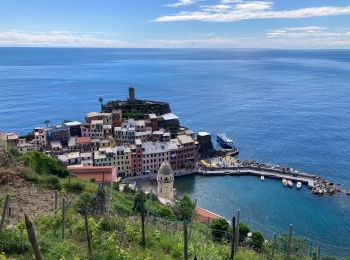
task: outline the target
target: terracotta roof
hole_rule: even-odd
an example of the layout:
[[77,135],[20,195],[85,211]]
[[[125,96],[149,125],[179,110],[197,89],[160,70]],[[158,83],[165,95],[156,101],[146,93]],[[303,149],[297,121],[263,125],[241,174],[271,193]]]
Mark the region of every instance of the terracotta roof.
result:
[[76,137],[76,144],[78,144],[91,143],[91,138],[89,137]]
[[196,215],[195,220],[198,222],[203,222],[209,219],[213,220],[214,219],[223,218],[223,217],[213,212],[197,207],[196,206],[195,212],[196,210]]
[[68,166],[67,169],[70,170],[88,170],[86,171],[93,170],[91,171],[98,170],[112,170],[116,167],[114,166]]

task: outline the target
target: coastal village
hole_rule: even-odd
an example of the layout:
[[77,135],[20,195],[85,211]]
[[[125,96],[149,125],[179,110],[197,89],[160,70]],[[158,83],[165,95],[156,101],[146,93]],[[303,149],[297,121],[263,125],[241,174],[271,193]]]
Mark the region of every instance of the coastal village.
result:
[[[183,176],[196,173],[207,176],[230,175],[253,175],[260,176],[262,181],[266,177],[282,179],[283,185],[288,186],[293,186],[292,181],[298,182],[297,188],[301,188],[301,183],[306,183],[313,193],[331,195],[341,191],[336,185],[317,176],[296,171],[290,168],[258,163],[254,161],[243,161],[237,160],[232,156],[237,154],[238,150],[232,146],[231,149],[217,151],[213,147],[210,134],[205,132],[196,133],[190,129],[180,125],[179,117],[172,113],[168,103],[136,99],[135,89],[131,87],[126,101],[112,101],[104,105],[101,97],[101,112],[90,112],[85,117],[85,122],[73,121],[64,122],[60,125],[50,126],[48,120],[45,121],[46,127],[35,127],[32,134],[22,138],[16,133],[1,133],[1,139],[8,145],[15,148],[21,153],[25,153],[37,150],[57,159],[68,168],[72,175],[99,183],[109,183],[121,180],[156,179],[165,186],[164,193],[162,188],[158,189],[158,196],[170,200],[174,198],[173,183],[173,177]],[[163,178],[157,177],[157,173],[168,176]],[[171,185],[166,184],[171,179]]]

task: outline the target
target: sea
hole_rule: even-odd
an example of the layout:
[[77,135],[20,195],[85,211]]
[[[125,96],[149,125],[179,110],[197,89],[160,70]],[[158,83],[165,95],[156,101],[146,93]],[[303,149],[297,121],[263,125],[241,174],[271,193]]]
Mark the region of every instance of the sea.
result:
[[[350,189],[350,50],[281,50],[259,49],[105,49],[71,48],[0,48],[0,131],[15,131],[25,135],[37,126],[43,126],[44,119],[49,119],[52,124],[58,124],[65,120],[83,120],[86,113],[100,110],[98,97],[102,96],[105,100],[126,99],[128,87],[135,86],[137,98],[170,102],[173,113],[180,117],[182,124],[196,131],[211,132],[214,144],[217,132],[224,132],[234,139],[235,144],[240,150],[239,159],[248,159],[291,167],[297,170],[316,174],[341,185],[342,189]],[[191,176],[177,179],[175,183],[178,194],[188,194],[197,201],[197,205],[230,219],[239,209],[242,220],[255,230],[260,230],[267,237],[288,232],[289,224],[293,224],[293,235],[305,237],[313,247],[321,245],[321,254],[350,257],[350,196],[343,194],[332,196],[315,196],[305,186],[299,191],[294,188],[284,188],[279,180],[267,179],[263,181],[256,177],[213,177]]]

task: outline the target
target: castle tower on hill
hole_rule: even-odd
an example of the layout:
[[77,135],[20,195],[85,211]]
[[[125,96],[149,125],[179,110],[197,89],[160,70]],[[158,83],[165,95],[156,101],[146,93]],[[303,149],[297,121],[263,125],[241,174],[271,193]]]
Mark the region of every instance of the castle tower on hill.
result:
[[128,92],[129,92],[129,96],[127,100],[129,101],[127,102],[132,102],[136,101],[135,92],[135,91],[134,87],[129,87]]
[[157,176],[158,190],[158,197],[166,199],[172,201],[174,198],[174,190],[173,186],[174,182],[174,178],[172,169],[169,163],[168,162],[164,162],[159,169]]

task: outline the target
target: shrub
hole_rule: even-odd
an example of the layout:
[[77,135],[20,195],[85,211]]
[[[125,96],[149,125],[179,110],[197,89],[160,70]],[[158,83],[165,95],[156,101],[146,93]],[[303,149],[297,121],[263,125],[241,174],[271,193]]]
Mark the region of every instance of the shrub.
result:
[[41,181],[39,177],[33,174],[25,174],[24,177],[25,180],[29,182],[36,183],[34,184],[39,184]]
[[158,202],[159,201],[157,195],[153,193],[148,193],[147,196],[148,199],[152,201]]
[[131,189],[129,185],[127,183],[124,187],[123,192],[129,194],[134,194],[137,192],[135,190]]
[[54,176],[52,176],[48,177],[45,181],[45,187],[49,188],[48,189],[58,190],[62,189],[61,188],[60,182],[58,178]]
[[175,216],[173,212],[169,207],[164,205],[160,205],[158,209],[158,214],[161,218],[165,218],[169,220],[175,220]]
[[253,245],[260,249],[262,248],[264,241],[264,239],[261,233],[259,232],[255,232],[252,234],[252,238],[251,241],[252,245]]
[[118,191],[119,191],[119,182],[113,182],[113,190]]
[[76,204],[76,206],[77,212],[83,215],[85,214],[85,203],[87,207],[87,211],[89,211],[93,206],[94,201],[94,197],[91,194],[87,193],[82,193],[78,198]]
[[123,205],[119,204],[118,204],[114,206],[114,210],[115,210],[117,214],[119,214],[123,216],[128,216],[132,215],[132,210],[129,208]]
[[79,181],[75,180],[64,183],[64,187],[67,192],[78,193],[78,194],[84,191],[85,189],[85,184]]
[[113,219],[106,217],[104,218],[103,218],[99,224],[99,229],[103,231],[112,231],[117,230],[118,226],[116,222]]
[[222,218],[218,218],[220,219],[214,219],[211,224],[211,226],[213,238],[215,241],[219,241],[223,239],[226,236],[226,232],[229,232],[230,226],[228,222],[224,219]]
[[22,254],[28,251],[29,249],[29,245],[28,240],[26,236],[26,232],[23,230],[19,230],[16,226],[15,228],[7,229],[3,230],[0,234],[0,252],[3,252],[7,254]]

